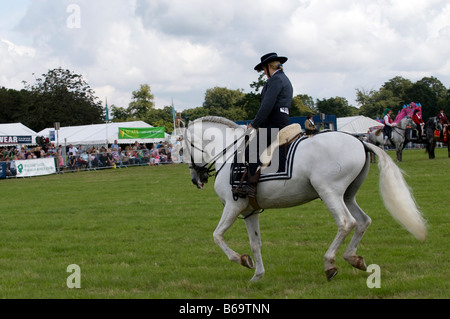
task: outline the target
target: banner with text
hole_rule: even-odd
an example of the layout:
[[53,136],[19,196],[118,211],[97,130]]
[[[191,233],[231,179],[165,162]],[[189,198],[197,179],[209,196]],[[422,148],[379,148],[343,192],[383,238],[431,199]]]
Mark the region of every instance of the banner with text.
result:
[[17,170],[17,177],[27,177],[43,175],[47,175],[56,173],[55,160],[54,158],[42,158],[40,159],[16,160],[15,162]]
[[165,136],[165,128],[163,127],[159,127],[137,128],[124,128],[120,127],[119,130],[119,139],[145,139],[160,138],[164,138]]
[[7,145],[26,144],[33,144],[32,136],[17,136],[13,135],[15,136],[0,136],[0,145]]

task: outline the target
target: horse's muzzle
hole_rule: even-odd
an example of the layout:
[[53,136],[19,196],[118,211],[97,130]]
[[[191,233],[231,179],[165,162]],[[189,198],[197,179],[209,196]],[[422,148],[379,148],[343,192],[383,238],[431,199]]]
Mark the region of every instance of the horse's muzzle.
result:
[[205,184],[201,182],[199,183],[196,179],[192,179],[192,183],[199,189],[203,189],[204,185]]

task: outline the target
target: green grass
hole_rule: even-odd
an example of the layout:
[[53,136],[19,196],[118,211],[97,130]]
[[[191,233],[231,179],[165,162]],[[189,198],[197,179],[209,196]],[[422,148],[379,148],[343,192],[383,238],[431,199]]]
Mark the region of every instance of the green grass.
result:
[[[378,168],[373,163],[368,177],[358,195],[358,203],[374,221],[359,246],[358,253],[365,257],[367,264],[378,264],[381,269],[381,289],[369,289],[366,284],[368,273],[354,269],[341,258],[349,239],[340,249],[336,263],[340,273],[333,281],[327,282],[323,270],[323,256],[337,232],[334,221],[320,199],[296,208],[265,211],[260,218],[263,247],[262,251],[266,272],[264,279],[256,283],[248,283],[254,271],[230,262],[213,240],[212,234],[221,216],[222,204],[214,193],[211,180],[204,191],[197,190],[191,183],[187,165],[177,165],[82,172],[23,179],[1,180],[3,195],[0,200],[0,298],[281,298],[449,298],[449,209],[450,161],[445,150],[437,148],[435,160],[429,160],[422,150],[406,150],[399,166],[409,175],[405,178],[413,190],[416,200],[428,222],[429,234],[426,242],[421,243],[395,222],[383,206],[378,190]],[[226,242],[239,253],[251,253],[244,222],[239,219],[226,234]],[[81,267],[81,289],[69,289],[65,283],[69,274],[66,269],[72,263]]]

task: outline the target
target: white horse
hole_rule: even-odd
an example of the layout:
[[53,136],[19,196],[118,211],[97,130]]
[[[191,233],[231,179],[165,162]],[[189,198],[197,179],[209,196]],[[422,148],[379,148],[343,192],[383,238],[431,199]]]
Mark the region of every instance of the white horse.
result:
[[[406,134],[406,128],[410,127],[415,130],[417,126],[414,122],[410,116],[406,116],[395,126],[392,127],[392,138],[387,140],[387,144],[386,145],[395,147],[396,151],[397,159],[398,163],[402,161],[402,152],[408,141]],[[376,145],[384,145],[384,135],[381,128],[376,130],[371,130],[369,133],[369,142],[370,142]]]
[[[321,198],[336,221],[338,232],[331,245],[324,256],[324,270],[329,281],[338,273],[335,264],[337,250],[352,229],[356,230],[343,256],[353,266],[362,270],[366,270],[364,259],[356,254],[357,246],[366,230],[371,223],[370,217],[365,214],[356,202],[355,195],[368,174],[370,163],[368,152],[373,152],[379,157],[380,179],[380,191],[386,207],[393,217],[419,240],[424,241],[427,233],[424,219],[418,209],[400,170],[386,153],[377,146],[365,143],[348,134],[334,131],[313,136],[300,142],[293,155],[292,175],[290,179],[262,181],[258,184],[257,201],[262,209],[291,207],[304,204],[317,198]],[[215,242],[224,252],[230,260],[255,270],[252,281],[262,278],[265,272],[261,255],[261,239],[258,214],[253,210],[247,198],[234,199],[231,189],[230,180],[231,158],[234,150],[229,147],[236,143],[239,128],[235,123],[221,117],[206,117],[195,120],[186,128],[184,141],[185,157],[190,163],[190,171],[192,182],[199,188],[203,188],[208,179],[208,175],[214,165],[216,170],[214,189],[224,205],[222,216],[218,225],[213,234]],[[247,229],[254,261],[249,255],[242,255],[232,250],[224,241],[224,235],[240,215],[244,218]]]

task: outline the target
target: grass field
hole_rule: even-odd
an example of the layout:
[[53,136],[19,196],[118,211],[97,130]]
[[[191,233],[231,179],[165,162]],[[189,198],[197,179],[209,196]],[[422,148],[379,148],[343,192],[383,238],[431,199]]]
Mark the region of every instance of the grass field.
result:
[[[437,149],[435,160],[429,160],[423,150],[406,150],[399,166],[408,174],[406,178],[428,223],[429,234],[426,243],[418,242],[392,218],[383,206],[378,190],[378,167],[374,164],[357,198],[360,205],[373,221],[358,250],[368,264],[378,264],[381,271],[381,288],[369,289],[366,284],[369,273],[354,269],[341,258],[350,237],[341,248],[336,262],[340,273],[328,283],[323,271],[323,256],[337,232],[334,220],[320,200],[290,209],[264,211],[260,218],[266,276],[261,282],[249,283],[254,271],[230,262],[213,240],[212,234],[221,216],[222,205],[213,190],[212,180],[202,192],[192,186],[187,165],[171,165],[156,167],[142,167],[73,173],[25,179],[0,180],[2,192],[0,222],[0,298],[212,298],[276,298],[450,298],[449,255],[450,160],[445,149]],[[239,219],[226,235],[227,243],[239,253],[251,253],[244,222]],[[68,289],[67,280],[71,273],[66,271],[70,264],[79,265],[81,273],[81,289]]]

